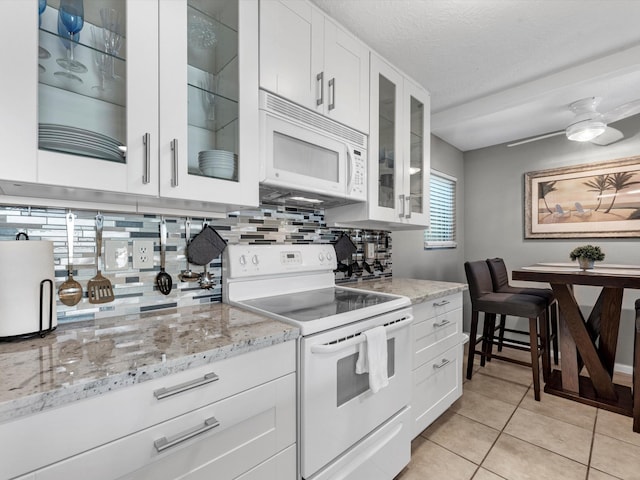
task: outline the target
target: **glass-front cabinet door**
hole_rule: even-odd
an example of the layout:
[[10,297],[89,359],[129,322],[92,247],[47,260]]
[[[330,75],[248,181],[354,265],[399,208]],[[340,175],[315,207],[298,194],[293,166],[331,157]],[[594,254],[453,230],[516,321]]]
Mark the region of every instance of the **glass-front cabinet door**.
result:
[[[6,146],[7,158],[0,163],[0,179],[15,181],[4,185],[8,192],[20,194],[20,187],[31,190],[33,185],[98,190],[109,192],[154,195],[158,194],[157,163],[145,161],[158,154],[152,140],[157,138],[157,26],[157,2],[128,2],[120,0],[8,0],[0,2],[0,16],[10,20],[0,35],[5,48],[0,55],[0,62],[11,70],[0,82],[3,127],[0,139]],[[143,183],[143,173],[156,178],[155,182]],[[146,147],[143,143],[147,133],[151,140]],[[15,180],[32,184],[28,186],[19,185]]]
[[404,105],[405,117],[409,127],[405,129],[404,142],[408,149],[405,165],[405,182],[404,191],[407,192],[404,222],[419,225],[429,225],[429,211],[428,204],[430,165],[430,97],[426,91],[409,80],[405,78],[404,83]]
[[38,183],[138,194],[158,195],[158,163],[151,160],[158,153],[153,143],[157,140],[157,40],[157,2],[128,2],[120,0],[38,0],[38,46],[36,63],[38,71],[37,104]]
[[404,186],[402,164],[402,144],[404,139],[401,135],[402,121],[402,93],[403,79],[401,75],[382,59],[372,55],[371,60],[371,93],[372,103],[370,107],[370,130],[371,134],[369,160],[370,164],[369,187],[369,213],[372,220],[390,222],[400,222],[399,204]]
[[160,197],[212,202],[222,202],[234,205],[258,205],[258,62],[258,10],[256,0],[168,0],[160,2]]

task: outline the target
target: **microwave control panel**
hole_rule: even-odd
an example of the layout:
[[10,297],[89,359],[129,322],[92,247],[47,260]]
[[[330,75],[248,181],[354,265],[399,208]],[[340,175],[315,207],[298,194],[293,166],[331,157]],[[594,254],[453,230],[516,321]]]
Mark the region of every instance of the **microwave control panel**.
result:
[[348,197],[365,201],[367,200],[366,185],[366,160],[363,156],[362,151],[355,149],[352,152],[352,177],[349,182]]

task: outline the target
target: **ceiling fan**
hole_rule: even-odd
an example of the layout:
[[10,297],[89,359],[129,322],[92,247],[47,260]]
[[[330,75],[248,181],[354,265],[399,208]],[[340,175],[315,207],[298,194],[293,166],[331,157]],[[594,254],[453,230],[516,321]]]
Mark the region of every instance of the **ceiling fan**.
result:
[[558,135],[565,134],[569,140],[581,142],[590,142],[598,145],[605,146],[620,140],[625,136],[620,131],[608,126],[608,124],[631,116],[640,113],[640,99],[623,104],[605,113],[598,113],[597,108],[603,98],[597,97],[588,97],[569,104],[569,108],[575,116],[571,124],[566,129],[530,138],[506,145],[511,147]]

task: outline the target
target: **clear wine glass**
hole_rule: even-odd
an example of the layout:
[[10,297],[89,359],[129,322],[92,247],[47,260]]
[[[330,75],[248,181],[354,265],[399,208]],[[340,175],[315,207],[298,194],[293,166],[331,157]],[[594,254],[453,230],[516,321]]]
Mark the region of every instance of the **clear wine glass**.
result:
[[111,56],[111,79],[119,79],[120,77],[115,74],[115,60],[120,50],[122,43],[122,32],[120,22],[120,16],[118,10],[111,8],[100,8],[100,14],[102,27],[104,46],[104,51]]
[[[79,33],[75,34],[70,34],[66,29],[59,16],[58,21],[58,34],[63,45],[67,52],[72,48],[73,43],[79,41]],[[78,83],[83,83],[82,79],[68,70],[58,71],[54,73],[54,76],[74,81]],[[62,63],[60,61],[65,59],[57,59],[58,64]]]
[[[42,20],[42,15],[45,10],[47,5],[47,1],[45,0],[39,0],[38,8],[39,18],[39,27],[41,26]],[[51,55],[49,51],[43,47],[39,45],[39,59],[45,59],[50,58]],[[44,69],[44,67],[41,68]]]
[[75,37],[82,30],[84,23],[84,15],[83,0],[60,0],[59,15],[59,31],[61,22],[65,29],[66,27],[67,36],[71,41],[68,49],[66,58],[57,59],[57,63],[64,68],[69,71],[77,73],[83,73],[87,72],[87,67],[74,58],[74,51],[75,43],[79,40],[79,36]]
[[94,56],[94,62],[98,70],[99,76],[99,85],[93,86],[92,89],[102,92],[106,91],[105,82],[106,77],[111,68],[113,60],[111,56],[105,53],[105,46],[102,30],[91,25],[91,35],[94,48],[93,54]]

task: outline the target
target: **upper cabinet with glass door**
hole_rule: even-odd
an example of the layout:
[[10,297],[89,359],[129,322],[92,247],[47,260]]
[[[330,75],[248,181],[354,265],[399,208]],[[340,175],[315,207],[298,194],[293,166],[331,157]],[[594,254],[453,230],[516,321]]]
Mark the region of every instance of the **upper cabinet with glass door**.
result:
[[0,14],[13,20],[0,34],[6,45],[16,46],[0,53],[2,64],[11,65],[14,74],[0,79],[1,118],[7,127],[0,133],[9,161],[0,162],[0,189],[8,194],[164,207],[220,212],[258,203],[257,171],[258,83],[258,0],[144,0],[9,0],[0,2]]
[[258,56],[258,17],[257,0],[173,0],[160,2],[160,197],[229,204],[226,208],[258,204]]
[[309,2],[298,0],[262,0],[260,4],[260,86],[265,89],[367,134],[369,126],[369,53],[368,47]]
[[127,2],[123,0],[45,0],[11,1],[0,4],[0,9],[20,27],[20,33],[12,39],[19,62],[14,62],[14,80],[8,80],[2,89],[8,108],[5,112],[11,125],[5,134],[11,135],[11,156],[22,160],[11,166],[5,163],[0,166],[0,179],[30,182],[28,187],[14,183],[4,186],[7,193],[20,194],[21,188],[45,194],[91,200],[82,193],[97,190],[109,193],[158,196],[157,163],[151,160],[158,153],[152,141],[157,141],[157,24],[157,4],[153,2]]
[[368,191],[368,201],[366,205],[351,205],[328,210],[325,216],[328,222],[366,226],[373,228],[398,229],[423,228],[429,224],[428,188],[430,165],[430,105],[428,93],[378,56],[371,54],[371,88]]

